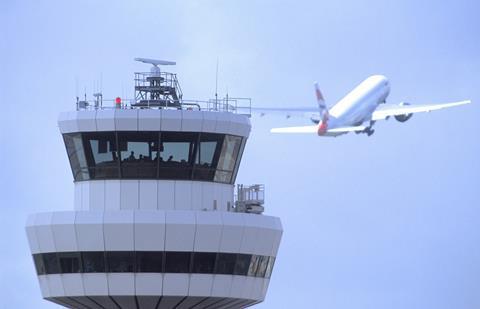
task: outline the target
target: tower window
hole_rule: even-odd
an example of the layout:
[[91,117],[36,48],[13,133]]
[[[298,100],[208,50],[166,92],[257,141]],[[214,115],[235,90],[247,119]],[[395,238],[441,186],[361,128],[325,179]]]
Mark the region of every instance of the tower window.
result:
[[56,274],[60,272],[60,268],[58,262],[57,253],[46,253],[44,254],[43,255],[43,260],[45,268],[45,273],[48,274]]
[[193,256],[193,267],[192,272],[195,273],[213,273],[214,271],[215,266],[215,262],[217,254],[215,253],[210,253],[200,252],[198,253],[194,253]]
[[242,275],[246,276],[248,273],[252,256],[247,254],[237,254],[237,257],[234,272],[235,275]]
[[215,272],[217,274],[232,274],[234,273],[236,258],[237,255],[233,253],[218,253],[217,258],[217,260]]
[[163,272],[163,256],[164,252],[162,251],[157,252],[141,251],[136,251],[136,272],[147,272],[156,273]]
[[165,259],[166,257],[165,264],[165,272],[170,273],[189,273],[190,271],[190,263],[191,253],[189,252],[166,252]]
[[195,132],[161,132],[143,131],[128,132],[121,131],[117,132],[91,132],[64,134],[64,139],[67,151],[75,181],[82,181],[94,179],[161,179],[184,180],[196,180],[226,183],[233,183],[241,151],[243,137],[222,134]]
[[214,252],[190,252],[168,251],[85,251],[83,252],[57,252],[33,254],[33,259],[38,275],[86,273],[185,273],[237,275],[269,278],[271,274],[275,257],[245,254]]
[[63,273],[77,273],[81,272],[81,264],[80,253],[78,252],[58,252],[57,255],[59,261],[60,271]]
[[101,252],[83,252],[81,253],[83,269],[83,272],[87,273],[104,272],[106,271],[105,266],[105,261],[104,252],[100,251]]
[[135,252],[129,251],[106,251],[107,272],[134,272],[135,256]]

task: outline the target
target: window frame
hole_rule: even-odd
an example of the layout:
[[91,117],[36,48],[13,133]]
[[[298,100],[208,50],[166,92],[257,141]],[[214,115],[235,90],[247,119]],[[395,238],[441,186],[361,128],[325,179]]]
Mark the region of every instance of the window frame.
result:
[[[83,273],[105,273],[107,269],[106,266],[106,261],[105,252],[103,251],[83,251],[85,252],[80,252],[82,263],[82,267]],[[90,261],[95,261],[95,263],[91,264],[94,266],[93,267],[90,265],[87,267],[86,263]],[[94,259],[92,259],[92,255],[93,256],[97,257]]]
[[[221,133],[203,132],[159,131],[97,131],[89,132],[64,133],[63,137],[73,177],[75,182],[97,180],[147,179],[152,180],[186,180],[233,184],[235,181],[247,138],[241,136]],[[142,162],[130,167],[137,170],[133,175],[126,175],[124,162],[122,160],[122,148],[120,144],[126,139],[127,145],[129,140],[128,135],[132,135],[131,141],[135,141],[134,135],[141,136],[149,133],[153,136],[147,144],[152,148],[151,142],[158,143],[158,159],[154,158],[153,151],[149,149],[149,160],[157,162],[151,166],[157,170],[152,174],[142,171]],[[186,163],[176,162],[170,166],[163,166],[160,159],[162,143],[174,143],[177,137],[180,143],[184,140],[189,143],[188,156]],[[112,170],[112,166],[105,166],[106,170],[99,178],[98,167],[91,144],[91,140],[102,140],[102,136],[108,141],[110,146],[116,147],[116,151],[107,151],[115,154],[112,162],[116,161],[116,165]],[[202,159],[202,142],[211,142],[216,142],[216,144],[211,163],[209,167],[202,167],[200,163]],[[232,160],[233,170],[223,170],[219,165],[228,155],[229,147],[225,146],[228,138],[234,141],[241,140],[237,152],[235,146],[232,151],[235,155],[227,160]],[[148,165],[143,171],[151,171]]]
[[[83,265],[80,252],[57,252],[57,257],[60,270],[60,273],[82,273],[83,271]],[[62,262],[63,261],[66,263],[70,259],[70,263],[74,263],[75,260],[77,265],[71,264],[69,265]],[[67,267],[72,269],[72,271],[66,271],[63,269]],[[76,267],[76,271],[74,270]]]
[[[165,251],[164,272],[167,273],[191,273],[192,265],[192,252],[184,251]],[[181,261],[179,260],[184,259],[181,264],[173,264],[176,262]]]
[[[165,269],[165,251],[136,251],[135,256],[135,272],[140,273],[163,273]],[[143,257],[147,262],[152,262],[153,259],[158,258],[160,259],[159,264],[152,264],[145,263],[145,265],[141,264],[140,261]],[[156,271],[153,269],[159,269]],[[157,267],[152,267],[154,265]]]
[[[102,135],[106,136],[111,134],[116,147],[116,151],[111,151],[116,153],[116,160],[112,161],[116,163],[116,177],[121,178],[120,158],[120,154],[118,141],[118,137],[115,131],[100,131],[96,132],[82,132],[82,139],[84,154],[87,164],[88,172],[91,180],[98,179],[98,180],[113,179],[118,179],[106,176],[104,177],[97,177],[97,165],[91,144],[91,141],[95,139],[95,135]],[[96,140],[101,141],[97,136]]]
[[[236,275],[253,277],[270,278],[276,257],[240,253],[179,251],[73,251],[71,252],[53,252],[32,254],[33,260],[37,275],[96,273],[158,273],[209,274]],[[63,267],[61,261],[62,257],[77,259],[79,265],[72,267]],[[158,263],[151,263],[155,258],[159,259]],[[142,256],[148,258],[142,264]]]

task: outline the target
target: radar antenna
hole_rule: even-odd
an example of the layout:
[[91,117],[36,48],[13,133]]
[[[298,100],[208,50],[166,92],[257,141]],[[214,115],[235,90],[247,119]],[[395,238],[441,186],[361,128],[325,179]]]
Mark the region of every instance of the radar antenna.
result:
[[146,58],[134,58],[135,61],[144,62],[142,63],[152,64],[153,66],[164,65],[176,65],[176,62],[163,60],[158,60]]
[[151,73],[154,74],[160,75],[160,70],[159,65],[176,65],[176,62],[163,60],[159,60],[146,58],[134,58],[135,61],[137,61],[148,64],[152,64]]
[[141,107],[155,107],[166,108],[170,107],[177,108],[181,108],[182,92],[175,73],[161,72],[159,66],[162,65],[176,65],[176,62],[170,61],[145,58],[134,58],[134,60],[152,65],[150,73],[135,73],[135,83],[136,101],[132,106]]

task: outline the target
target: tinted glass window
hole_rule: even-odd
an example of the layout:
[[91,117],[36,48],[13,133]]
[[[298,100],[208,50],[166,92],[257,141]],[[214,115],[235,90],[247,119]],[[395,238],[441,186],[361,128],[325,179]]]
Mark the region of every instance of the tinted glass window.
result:
[[221,148],[223,141],[223,135],[205,133],[201,133],[200,137],[199,148],[196,154],[195,164],[194,171],[194,179],[212,181],[215,174],[215,170],[217,166]]
[[57,255],[60,266],[61,273],[77,273],[81,272],[81,264],[80,253],[76,252],[58,252]]
[[115,134],[112,132],[96,132],[94,133],[84,133],[84,138],[85,152],[87,159],[91,178],[97,179],[114,178],[119,178],[119,170],[118,151]]
[[165,272],[170,273],[189,273],[190,265],[190,261],[191,253],[189,252],[165,252]]
[[235,275],[247,275],[249,270],[251,255],[245,254],[237,254],[237,257],[234,272]]
[[37,275],[42,275],[46,273],[44,265],[43,260],[42,254],[33,254],[33,258],[36,270],[37,271]]
[[134,251],[112,251],[108,252],[66,252],[34,254],[33,258],[38,275],[46,274],[75,273],[135,272],[142,273],[189,273],[238,275],[270,278],[275,258],[273,257],[244,254],[204,252],[192,252]]
[[70,134],[64,134],[65,143],[75,181],[80,181],[92,179],[168,179],[197,180],[232,183],[239,161],[239,156],[244,142],[242,137],[210,133],[186,132],[157,132],[144,131],[140,132],[90,132]]
[[266,279],[267,278],[270,278],[272,273],[275,260],[275,257],[269,257],[269,259],[267,267],[265,274]]
[[264,277],[266,272],[269,260],[269,257],[267,256],[259,256],[259,260],[255,276],[258,277]]
[[248,276],[256,276],[256,274],[260,260],[260,256],[254,255],[253,255],[251,259],[248,271]]
[[162,272],[163,267],[163,252],[147,252],[138,251],[136,254],[136,272]]
[[81,255],[82,262],[83,268],[83,272],[89,273],[100,272],[106,272],[105,265],[104,252],[82,252]]
[[215,152],[217,145],[217,141],[201,141],[199,145],[198,160],[197,164],[201,166],[208,167],[212,167],[213,160]]
[[159,145],[159,134],[156,132],[118,132],[118,140],[120,153],[122,178],[157,178],[158,162],[160,158]]
[[232,274],[234,273],[236,258],[237,254],[229,253],[218,253],[216,267],[215,273],[220,274]]
[[214,271],[215,266],[215,262],[217,254],[215,253],[194,253],[193,256],[193,273],[213,273]]
[[194,160],[198,135],[197,133],[179,132],[162,132],[161,136],[159,169],[159,176],[163,179],[191,179],[193,162]]
[[241,146],[242,138],[237,136],[226,135],[223,144],[215,177],[214,181],[229,183],[231,180],[234,169],[239,152]]
[[127,251],[110,251],[106,252],[107,272],[134,272],[135,256],[135,252]]
[[64,134],[64,140],[66,147],[67,154],[69,159],[72,170],[73,176],[76,181],[86,180],[90,179],[89,173],[84,151],[81,133],[77,133],[73,134]]
[[56,274],[60,273],[60,270],[56,253],[44,253],[43,256],[43,260],[46,274]]

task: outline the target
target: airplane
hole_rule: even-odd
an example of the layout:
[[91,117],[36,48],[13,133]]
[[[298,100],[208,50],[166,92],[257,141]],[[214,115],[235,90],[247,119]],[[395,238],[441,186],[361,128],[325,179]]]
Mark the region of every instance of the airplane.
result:
[[[316,82],[315,85],[315,91],[318,104],[318,113],[310,114],[310,119],[315,125],[307,126],[274,128],[269,132],[276,133],[315,133],[319,136],[337,136],[351,132],[359,133],[364,133],[370,136],[374,133],[373,125],[379,120],[386,120],[393,116],[398,121],[403,123],[410,119],[414,113],[428,112],[472,103],[468,100],[449,103],[435,104],[413,105],[406,102],[402,102],[397,105],[393,104],[385,104],[390,91],[390,84],[388,79],[382,75],[374,75],[369,77],[362,82],[349,93],[329,109],[327,107],[323,96]],[[315,109],[305,108],[257,108],[253,110],[259,112],[263,115],[269,112],[285,112],[288,118],[294,113],[315,111]]]

